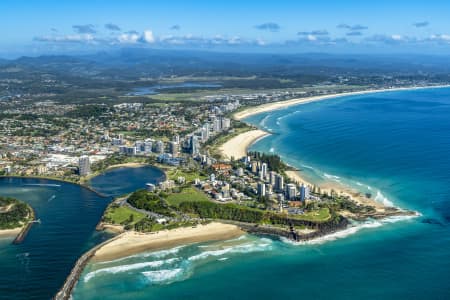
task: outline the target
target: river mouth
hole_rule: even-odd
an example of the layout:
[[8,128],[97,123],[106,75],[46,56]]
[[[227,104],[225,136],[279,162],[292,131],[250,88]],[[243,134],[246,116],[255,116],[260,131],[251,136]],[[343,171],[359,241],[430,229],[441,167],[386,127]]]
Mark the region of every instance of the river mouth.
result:
[[144,187],[146,182],[152,182],[164,179],[164,173],[158,169],[149,166],[141,168],[120,168],[118,175],[116,170],[107,171],[99,181],[93,179],[94,190],[104,178],[115,188],[125,182],[124,189],[110,189],[106,186],[102,190],[108,197],[101,197],[92,191],[81,186],[69,183],[44,179],[22,178],[0,178],[0,195],[12,197],[22,200],[32,206],[41,222],[33,225],[23,243],[16,245],[10,244],[15,237],[0,237],[0,264],[2,268],[0,275],[0,299],[51,299],[62,285],[77,259],[85,252],[94,246],[112,237],[111,233],[95,231],[95,228],[107,206],[114,196],[130,192],[137,188]]

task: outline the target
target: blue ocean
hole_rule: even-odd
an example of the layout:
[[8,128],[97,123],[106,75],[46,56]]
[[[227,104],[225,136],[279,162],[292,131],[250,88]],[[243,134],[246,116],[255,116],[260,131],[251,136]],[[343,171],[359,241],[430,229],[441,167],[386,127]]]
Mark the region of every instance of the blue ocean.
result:
[[[257,115],[245,120],[273,134],[253,144],[252,150],[277,153],[291,165],[299,169],[307,179],[317,182],[331,182],[372,194],[375,200],[420,212],[421,216],[414,218],[393,218],[385,220],[371,220],[357,224],[340,233],[306,243],[293,244],[287,241],[260,236],[245,235],[233,240],[196,244],[164,250],[139,254],[113,261],[88,264],[73,294],[73,299],[300,299],[450,299],[450,89],[432,89],[377,93],[339,98],[296,106]],[[52,265],[42,265],[31,279],[44,283],[52,279],[47,273]],[[26,281],[16,276],[23,294],[3,283],[1,291],[13,295],[25,295]],[[27,260],[8,254],[7,261],[23,261],[23,266],[16,269],[19,274],[27,274]],[[91,240],[93,222],[85,233],[81,248],[86,248]],[[53,277],[52,285],[47,284],[47,291],[57,285]],[[80,247],[69,256],[71,261],[76,252],[81,252]],[[61,267],[57,276],[64,274],[63,269],[68,267]],[[5,182],[0,194],[11,182]],[[31,230],[29,242],[34,242]],[[27,198],[23,190],[20,198]],[[7,271],[14,273],[12,265]],[[42,196],[50,198],[51,192]]]
[[293,244],[286,241],[248,235],[234,240],[190,245],[183,247],[155,252],[144,253],[115,261],[90,264],[85,271],[74,293],[74,299],[227,299],[450,299],[450,89],[429,89],[409,91],[378,93],[340,98],[291,107],[254,116],[247,121],[274,134],[254,144],[252,150],[278,153],[290,164],[301,170],[306,178],[323,183],[330,181],[370,193],[379,201],[420,212],[420,217],[407,219],[397,218],[380,221],[368,221],[354,226],[338,234],[304,244]]

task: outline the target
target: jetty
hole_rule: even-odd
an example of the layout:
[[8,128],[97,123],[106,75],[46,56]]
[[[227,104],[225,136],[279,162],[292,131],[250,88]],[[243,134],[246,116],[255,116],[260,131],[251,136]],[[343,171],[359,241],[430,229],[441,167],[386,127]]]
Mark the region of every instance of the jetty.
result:
[[31,221],[28,222],[22,229],[13,241],[13,242],[11,243],[16,245],[22,243],[26,237],[29,231],[34,223],[40,223],[40,218],[39,220],[35,220],[35,214],[34,209],[29,206],[31,209],[30,214],[31,212]]
[[53,298],[53,300],[67,300],[71,299],[71,295],[73,290],[77,283],[84,269],[92,257],[95,255],[96,251],[105,245],[119,238],[122,235],[118,235],[114,237],[97,245],[86,252],[78,259],[71,271],[69,275],[66,279],[62,287]]

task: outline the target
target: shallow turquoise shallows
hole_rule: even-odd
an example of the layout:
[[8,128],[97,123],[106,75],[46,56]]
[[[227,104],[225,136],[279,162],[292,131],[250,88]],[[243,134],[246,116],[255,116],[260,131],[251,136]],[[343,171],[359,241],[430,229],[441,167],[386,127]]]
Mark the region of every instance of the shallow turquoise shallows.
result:
[[[41,219],[41,224],[34,224],[24,242],[19,245],[11,245],[12,238],[0,237],[0,299],[50,299],[62,285],[75,262],[82,253],[98,243],[108,238],[108,234],[95,232],[95,227],[108,203],[111,201],[112,197],[103,198],[80,186],[56,181],[37,179],[0,178],[0,195],[15,197],[28,203],[35,209],[37,218]],[[97,184],[102,183],[102,192],[112,196],[123,194],[139,188],[144,188],[146,182],[156,182],[164,178],[164,173],[158,169],[150,167],[139,168],[115,169],[93,180],[92,185],[97,188]],[[105,183],[111,184],[109,189]]]
[[88,265],[74,293],[75,300],[96,299],[339,299],[450,299],[450,89],[429,89],[412,91],[382,93],[348,97],[296,106],[252,117],[248,121],[274,133],[253,146],[254,150],[278,153],[292,165],[302,169],[311,180],[322,181],[330,180],[354,187],[371,194],[378,200],[421,212],[423,216],[412,219],[390,219],[383,221],[370,221],[355,225],[344,232],[304,245],[293,245],[287,242],[264,237],[246,236],[229,241],[198,244],[162,251],[137,255],[120,260]]

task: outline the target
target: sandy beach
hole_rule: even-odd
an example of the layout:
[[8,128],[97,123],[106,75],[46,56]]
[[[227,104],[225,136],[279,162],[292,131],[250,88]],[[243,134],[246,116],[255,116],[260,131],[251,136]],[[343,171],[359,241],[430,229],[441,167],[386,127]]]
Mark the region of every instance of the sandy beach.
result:
[[[329,194],[333,190],[337,193],[343,195],[348,196],[358,203],[364,205],[374,206],[379,212],[384,212],[386,207],[383,204],[362,195],[356,190],[350,188],[333,182],[327,182],[320,184],[316,184],[306,179],[301,172],[293,170],[285,171],[285,173],[290,179],[299,184],[304,184],[311,187],[314,185],[320,187],[321,191]],[[236,159],[246,155],[248,147],[250,147],[254,142],[263,137],[270,134],[262,130],[252,130],[243,133],[229,140],[219,148],[223,156],[228,160],[232,157]]]
[[[249,108],[234,114],[235,120],[241,120],[253,115],[284,108],[294,105],[304,104],[319,101],[341,97],[393,91],[414,90],[432,88],[445,88],[449,85],[440,85],[442,86],[414,87],[410,87],[386,89],[375,89],[356,92],[352,92],[319,96],[309,97],[269,103]],[[241,157],[245,155],[247,148],[259,138],[267,134],[261,130],[256,130],[244,133],[231,139],[220,148],[224,156],[228,158],[232,156],[237,157]],[[343,195],[348,196],[359,204],[373,206],[380,212],[384,212],[387,207],[382,203],[376,201],[372,198],[368,198],[356,190],[338,183],[330,182],[326,182],[318,185],[322,192],[330,193],[332,189],[337,193]],[[314,183],[309,181],[298,171],[286,171],[286,175],[295,182],[302,183],[313,187]]]
[[257,129],[259,130],[253,130],[245,132],[239,135],[232,138],[222,145],[221,145],[219,149],[224,157],[228,160],[233,156],[235,160],[246,156],[248,147],[252,145],[257,140],[270,134],[267,132]]
[[146,251],[169,248],[181,245],[192,243],[216,240],[223,240],[237,237],[245,233],[240,228],[234,225],[213,222],[206,225],[198,225],[195,227],[186,227],[152,233],[140,233],[133,231],[124,232],[117,238],[98,249],[93,258],[94,261],[106,261],[124,257]]
[[[333,190],[338,194],[348,196],[353,200],[362,205],[367,205],[375,207],[379,212],[384,212],[386,207],[386,206],[381,203],[374,200],[375,199],[368,198],[361,194],[356,190],[350,188],[338,183],[328,182],[324,183],[316,186],[320,187],[321,191],[329,194]],[[285,171],[286,175],[295,182],[304,184],[312,187],[314,184],[309,181],[305,179],[299,171]]]
[[125,167],[130,168],[137,168],[142,167],[147,165],[149,164],[145,163],[132,162],[130,163],[126,163],[113,165],[106,168],[106,170],[108,170],[112,169]]
[[8,229],[0,230],[0,238],[3,237],[13,237],[18,235],[21,231],[23,227],[18,227],[20,228]]
[[388,89],[374,89],[355,92],[350,92],[333,94],[316,96],[311,97],[299,98],[294,99],[263,104],[258,106],[248,108],[244,110],[238,112],[233,115],[234,119],[241,120],[253,115],[265,112],[281,109],[294,105],[304,104],[313,102],[342,97],[360,95],[372,93],[376,93],[393,91],[412,90],[432,88],[442,88],[449,87],[447,84],[442,86],[413,87],[396,88]]
[[[316,184],[306,179],[301,172],[293,170],[285,171],[286,175],[293,181],[299,184],[304,184],[311,187],[315,185],[320,187],[321,191],[329,194],[333,189],[336,193],[347,196],[362,205],[369,205],[375,207],[380,212],[384,212],[386,207],[381,203],[369,198],[366,198],[365,195],[361,195],[358,191],[337,183],[329,182],[318,184]],[[243,133],[231,139],[225,143],[219,148],[223,156],[228,160],[232,157],[236,159],[246,155],[248,147],[250,147],[254,142],[263,137],[270,134],[262,130],[251,130]]]

